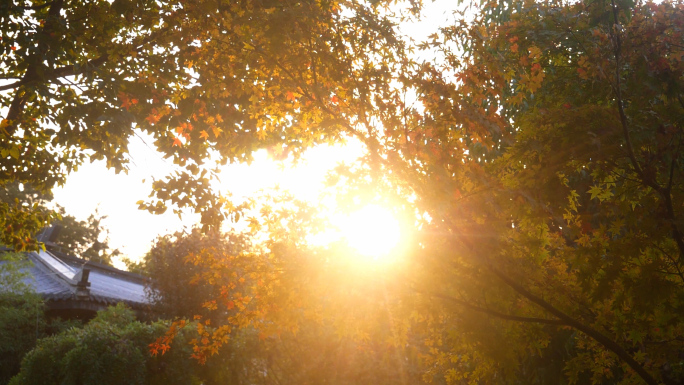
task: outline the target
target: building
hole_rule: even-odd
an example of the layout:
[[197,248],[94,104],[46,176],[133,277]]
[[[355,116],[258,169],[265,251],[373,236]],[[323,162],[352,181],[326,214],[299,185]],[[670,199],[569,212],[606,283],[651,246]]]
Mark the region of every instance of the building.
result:
[[58,316],[65,319],[91,319],[97,311],[118,303],[124,303],[138,313],[140,319],[150,310],[151,302],[146,292],[146,278],[137,274],[123,271],[107,265],[88,261],[56,251],[41,251],[26,253],[31,264],[27,267],[28,273],[24,279],[33,289],[45,299],[47,316]]
[[30,263],[20,267],[20,273],[24,273],[23,281],[45,300],[46,312],[49,317],[59,317],[65,319],[79,319],[88,320],[94,317],[96,312],[118,303],[124,303],[138,314],[138,318],[143,318],[150,313],[152,301],[146,290],[148,279],[140,275],[95,262],[85,260],[63,253],[54,242],[60,231],[58,225],[46,229],[38,235],[38,239],[45,243],[46,250],[24,253]]

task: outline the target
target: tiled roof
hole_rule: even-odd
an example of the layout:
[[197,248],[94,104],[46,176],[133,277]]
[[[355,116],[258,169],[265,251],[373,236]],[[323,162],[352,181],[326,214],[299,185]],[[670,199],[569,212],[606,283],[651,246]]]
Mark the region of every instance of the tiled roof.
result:
[[[28,253],[28,259],[32,262],[31,266],[22,268],[28,272],[25,282],[32,286],[34,290],[48,301],[73,301],[90,302],[94,305],[98,304],[105,306],[122,302],[133,308],[140,309],[150,304],[145,288],[146,279],[139,275],[114,268],[110,266],[83,260],[57,252],[40,251]],[[87,279],[88,286],[82,278],[84,270],[88,270]]]
[[[32,286],[36,293],[40,294],[47,299],[69,299],[73,294],[68,284],[56,277],[54,273],[39,267],[35,262],[29,267],[22,270],[28,270],[29,273],[24,280],[27,283]],[[32,256],[29,256],[29,260],[33,260]]]

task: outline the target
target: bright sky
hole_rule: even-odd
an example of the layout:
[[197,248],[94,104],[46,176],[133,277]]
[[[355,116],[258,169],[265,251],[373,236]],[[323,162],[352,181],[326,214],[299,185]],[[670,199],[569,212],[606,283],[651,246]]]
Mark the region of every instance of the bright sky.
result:
[[[151,139],[140,136],[131,139],[129,146],[130,156],[132,160],[128,174],[117,174],[106,168],[104,162],[86,164],[69,176],[66,185],[54,190],[55,202],[64,207],[68,213],[79,219],[84,219],[97,210],[108,218],[101,223],[109,230],[110,246],[121,250],[124,255],[134,259],[141,258],[148,250],[157,236],[171,233],[192,226],[198,218],[192,215],[184,215],[182,220],[169,209],[164,215],[153,215],[145,211],[138,210],[136,202],[147,197],[150,192],[153,177],[161,178],[169,174],[174,169],[171,160],[165,160],[154,150]],[[251,165],[237,164],[226,166],[220,177],[222,189],[229,191],[237,198],[250,196],[260,190],[277,186],[290,191],[299,199],[316,202],[322,189],[326,173],[342,161],[352,162],[362,154],[361,146],[352,144],[344,147],[325,147],[313,148],[306,153],[302,162],[295,167],[281,168],[277,163],[270,160],[264,150],[255,154],[255,161]],[[401,32],[421,41],[453,17],[448,10],[456,7],[456,1],[441,0],[425,4],[424,16],[420,23],[406,23],[401,26]]]

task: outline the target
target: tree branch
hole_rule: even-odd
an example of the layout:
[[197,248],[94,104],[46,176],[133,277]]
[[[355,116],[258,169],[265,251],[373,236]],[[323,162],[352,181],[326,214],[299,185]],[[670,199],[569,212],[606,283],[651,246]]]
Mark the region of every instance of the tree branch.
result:
[[423,292],[416,290],[417,292],[428,295],[432,297],[443,299],[454,303],[466,308],[498,318],[519,322],[537,323],[553,325],[568,325],[560,319],[551,319],[519,316],[503,313],[493,310],[477,306],[460,299],[444,294],[429,292]]
[[16,9],[25,10],[39,10],[52,5],[54,3],[52,2],[47,2],[45,3],[40,5],[28,6],[17,6],[13,7]]
[[616,69],[615,68],[616,86],[615,91],[616,95],[618,110],[628,153],[630,160],[635,171],[639,176],[643,183],[657,191],[665,201],[665,205],[667,212],[667,218],[670,222],[672,230],[672,236],[678,246],[680,253],[680,259],[684,261],[684,240],[681,232],[675,223],[676,217],[674,210],[670,189],[674,170],[674,166],[670,171],[670,181],[667,188],[661,187],[657,182],[655,175],[645,174],[636,157],[631,140],[628,127],[627,118],[624,109],[621,91],[620,62],[621,46],[621,40],[619,31],[617,31],[618,21],[618,9],[615,3],[615,0],[611,0],[612,11],[614,19],[613,26],[611,33],[615,42],[615,48],[614,52]]
[[657,385],[658,383],[654,377],[635,359],[621,346],[613,340],[592,327],[577,320],[530,291],[521,284],[512,279],[496,267],[489,256],[479,251],[469,239],[462,235],[456,235],[457,239],[471,252],[474,260],[482,264],[482,266],[493,274],[504,283],[520,295],[550,314],[556,318],[561,324],[569,326],[583,333],[597,342],[609,351],[613,353],[633,370],[649,385]]
[[[27,100],[29,96],[20,87],[38,77],[38,60],[30,60],[35,56],[40,55],[46,48],[46,44],[39,40],[38,43],[38,51],[29,57],[29,64],[23,77],[18,84],[20,88],[15,91],[15,95],[10,105],[6,118],[9,123],[5,129],[5,135],[12,136],[17,128],[17,121],[23,112]],[[63,4],[64,0],[54,0],[50,5],[43,30],[46,32],[51,30],[59,17]]]
[[503,282],[525,298],[556,317],[565,324],[574,328],[582,332],[602,345],[608,350],[615,354],[635,371],[647,384],[654,385],[658,384],[654,377],[637,361],[625,350],[617,343],[597,330],[576,320],[555,307],[546,301],[532,293],[506,275],[496,268],[490,263],[486,261],[486,267]]
[[0,86],[0,91],[3,91],[13,89],[18,87],[22,85],[23,84],[23,80],[19,80],[12,83]]
[[614,0],[611,0],[612,11],[614,19],[613,25],[610,32],[613,37],[615,44],[614,54],[615,58],[615,90],[617,106],[621,124],[629,158],[636,173],[639,175],[643,182],[657,190],[660,188],[652,178],[646,176],[637,159],[634,150],[629,131],[627,119],[624,108],[621,90],[620,62],[621,48],[621,40],[619,32],[616,30],[618,26],[618,10]]

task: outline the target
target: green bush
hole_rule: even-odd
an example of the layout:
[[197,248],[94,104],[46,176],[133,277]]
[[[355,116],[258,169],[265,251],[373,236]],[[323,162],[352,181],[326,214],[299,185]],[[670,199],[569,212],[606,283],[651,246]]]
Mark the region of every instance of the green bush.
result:
[[37,294],[26,291],[18,291],[16,292],[0,292],[0,384],[7,384],[11,378],[19,372],[22,359],[27,352],[34,348],[38,340],[52,334],[58,333],[69,328],[81,324],[74,321],[66,322],[56,319],[46,319],[44,315],[44,302]]
[[169,326],[161,321],[151,324],[147,324],[136,321],[133,312],[122,305],[118,305],[100,313],[82,329],[73,328],[62,333],[40,340],[35,348],[27,354],[22,362],[20,373],[10,381],[11,385],[49,384],[72,385],[177,384],[195,384],[199,382],[194,375],[194,362],[189,359],[190,354],[188,346],[182,335],[178,336],[172,349],[164,355],[150,356],[148,345],[165,332]]

